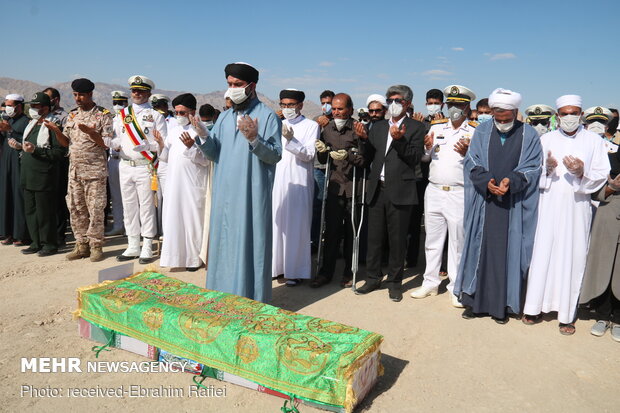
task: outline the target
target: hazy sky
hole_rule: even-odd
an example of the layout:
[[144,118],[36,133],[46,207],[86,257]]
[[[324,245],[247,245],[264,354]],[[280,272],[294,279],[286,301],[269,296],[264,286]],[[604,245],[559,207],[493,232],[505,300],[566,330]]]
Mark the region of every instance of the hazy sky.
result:
[[414,90],[416,110],[423,109],[425,92],[431,88],[443,88],[450,84],[466,85],[482,99],[497,87],[515,90],[523,94],[522,109],[536,103],[554,105],[557,96],[570,93],[583,95],[584,107],[599,105],[620,108],[620,0],[604,0],[593,3],[572,0],[552,1],[363,1],[138,1],[116,2],[27,0],[11,1],[1,0],[0,5],[0,24],[3,33],[0,76],[29,80],[44,84],[69,81],[78,76],[101,82],[124,84],[130,75],[141,74],[153,79],[158,88],[203,93],[226,89],[223,67],[233,61],[248,61],[260,70],[258,90],[275,99],[280,89],[291,87],[304,90],[308,98],[317,101],[321,91],[327,89],[351,94],[358,108],[370,93],[384,93],[391,84],[407,84]]

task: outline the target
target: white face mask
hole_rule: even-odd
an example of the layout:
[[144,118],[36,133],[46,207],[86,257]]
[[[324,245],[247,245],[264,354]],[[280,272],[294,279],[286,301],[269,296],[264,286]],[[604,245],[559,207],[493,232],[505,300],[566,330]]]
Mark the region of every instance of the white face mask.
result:
[[116,113],[118,113],[125,107],[122,105],[113,105],[113,109],[114,109]]
[[462,118],[464,114],[462,109],[461,109],[457,107],[453,106],[449,108],[448,107],[448,112],[450,119],[454,122],[455,122]]
[[388,112],[391,118],[392,117],[396,117],[400,116],[403,111],[403,105],[395,102],[392,102],[388,107]]
[[437,104],[433,104],[431,105],[426,105],[427,110],[429,115],[432,116],[437,114],[441,112],[441,105]]
[[17,114],[16,113],[15,107],[11,106],[6,106],[5,111],[8,117],[13,117]]
[[337,130],[339,130],[339,131],[343,128],[347,121],[347,119],[334,119],[334,120]]
[[566,115],[559,118],[560,122],[560,127],[563,131],[567,133],[571,133],[575,131],[579,127],[581,115]]
[[39,111],[33,108],[29,108],[29,115],[31,118],[32,119],[37,120],[41,118],[41,116],[39,113]]
[[606,130],[606,125],[601,122],[593,122],[587,126],[587,130],[598,134],[602,136],[605,134]]
[[295,108],[285,108],[283,110],[282,108],[282,113],[285,118],[290,120],[295,118],[298,116]]
[[534,126],[533,127],[537,132],[539,136],[541,136],[546,133],[548,132],[548,127],[544,125],[540,124]]
[[185,116],[181,116],[179,115],[175,117],[180,126],[184,127],[190,123],[189,119]]
[[248,97],[246,93],[246,89],[251,85],[251,83],[244,87],[232,88],[228,88],[227,93],[233,103],[238,104],[239,104],[245,101]]
[[494,122],[496,126],[500,133],[506,133],[510,131],[513,128],[514,124],[514,120],[509,123],[499,123],[495,120]]
[[492,119],[492,115],[490,114],[479,114],[478,117],[478,122],[481,123],[488,121]]

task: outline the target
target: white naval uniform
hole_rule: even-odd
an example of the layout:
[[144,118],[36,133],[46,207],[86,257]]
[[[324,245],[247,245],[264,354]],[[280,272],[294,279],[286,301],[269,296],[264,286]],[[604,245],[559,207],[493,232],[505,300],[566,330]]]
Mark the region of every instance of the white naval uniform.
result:
[[[429,183],[425,192],[424,217],[426,237],[425,242],[426,267],[424,275],[423,287],[437,289],[440,283],[439,274],[446,234],[446,229],[449,235],[448,254],[448,271],[449,283],[447,287],[450,294],[452,293],[464,242],[464,187],[463,164],[464,157],[454,150],[454,146],[461,138],[472,139],[475,127],[464,121],[457,130],[453,128],[451,120],[447,122],[431,125],[429,133],[434,133],[434,144],[430,150],[425,149],[425,154],[422,160],[426,162],[430,161],[429,174]],[[445,139],[438,139],[441,135]]]
[[[123,207],[125,229],[127,236],[141,236],[154,239],[157,232],[157,219],[153,193],[151,189],[151,173],[147,160],[140,153],[133,150],[135,145],[128,135],[122,122],[121,115],[114,118],[114,146],[119,145],[120,159],[119,176]],[[140,105],[132,104],[134,113],[137,121],[146,136],[152,152],[157,152],[158,145],[152,133],[155,127],[165,139],[167,132],[165,119],[162,115],[151,107],[150,103],[145,103]]]

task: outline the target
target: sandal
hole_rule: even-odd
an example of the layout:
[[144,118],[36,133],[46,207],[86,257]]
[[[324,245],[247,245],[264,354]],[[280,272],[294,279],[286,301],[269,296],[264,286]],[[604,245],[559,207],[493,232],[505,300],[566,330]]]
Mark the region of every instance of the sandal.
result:
[[5,245],[9,245],[13,244],[14,240],[12,239],[14,238],[8,237],[1,241],[0,240],[0,244]]
[[340,283],[340,286],[343,288],[351,288],[353,284],[352,281],[352,279],[344,278],[343,278]]
[[331,280],[325,276],[323,275],[317,275],[315,279],[313,279],[310,285],[313,288],[318,288],[324,285],[329,283]]
[[26,245],[26,243],[20,240],[15,240],[13,243],[14,246],[20,247]]
[[276,280],[278,284],[284,284],[285,282],[284,274],[280,274],[274,279]]
[[294,287],[299,285],[302,283],[302,279],[286,279],[285,284],[288,287]]
[[562,335],[572,335],[574,334],[576,330],[574,324],[570,323],[567,324],[561,323],[559,325],[559,330]]
[[524,314],[521,319],[522,322],[527,325],[533,325],[539,322],[541,318],[541,314],[534,316]]

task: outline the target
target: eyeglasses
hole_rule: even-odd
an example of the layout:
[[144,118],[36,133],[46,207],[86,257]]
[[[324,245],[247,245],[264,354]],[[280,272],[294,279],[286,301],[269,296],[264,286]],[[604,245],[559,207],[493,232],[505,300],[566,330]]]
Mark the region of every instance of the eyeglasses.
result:
[[297,103],[291,103],[285,104],[281,103],[279,104],[280,108],[294,108],[299,104]]
[[540,125],[547,126],[549,125],[549,120],[547,119],[540,119],[538,120],[531,120],[530,124],[533,126],[536,126],[540,124]]
[[406,100],[399,98],[393,98],[395,99],[388,98],[387,100],[386,98],[386,103],[389,105],[393,103],[401,104],[406,102]]
[[188,114],[190,112],[184,111],[176,111],[176,114],[182,116],[184,116]]
[[368,112],[371,113],[379,113],[383,111],[383,109],[369,109]]

